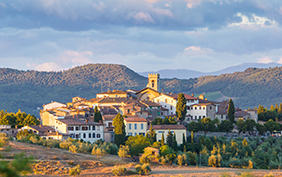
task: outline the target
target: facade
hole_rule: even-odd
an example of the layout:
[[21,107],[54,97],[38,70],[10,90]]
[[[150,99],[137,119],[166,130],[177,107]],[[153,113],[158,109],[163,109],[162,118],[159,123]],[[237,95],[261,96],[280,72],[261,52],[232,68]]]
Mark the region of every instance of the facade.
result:
[[60,107],[66,107],[66,105],[65,104],[54,101],[54,102],[49,103],[45,105],[43,105],[43,110],[49,110]]
[[125,91],[120,90],[116,90],[110,91],[109,89],[109,91],[96,94],[96,98],[126,98],[130,96],[130,93],[129,93]]
[[135,116],[131,116],[131,117],[124,118],[125,129],[127,137],[128,136],[132,136],[141,135],[145,136],[147,130],[148,124],[147,120],[144,118],[140,118]]
[[7,137],[11,136],[16,137],[17,133],[18,133],[18,129],[16,128],[12,128],[11,125],[0,125],[0,133],[4,133],[8,136]]
[[195,104],[188,107],[189,111],[190,120],[196,120],[209,117],[212,121],[213,120],[216,118],[217,109],[217,105],[212,103],[198,103],[200,104]]
[[174,131],[175,132],[177,144],[179,145],[183,143],[183,133],[186,139],[186,130],[185,126],[181,125],[152,125],[152,127],[155,131],[157,135],[157,141],[161,141],[162,137],[162,133],[164,133],[164,138],[166,139],[167,136],[169,131],[171,131],[174,135]]
[[74,139],[81,139],[87,142],[89,142],[93,143],[97,140],[102,139],[104,139],[104,125],[99,123],[90,121],[87,119],[83,120],[75,119],[60,119],[56,120],[54,125],[54,129],[59,132],[62,133],[70,134],[70,137]]
[[48,139],[65,140],[66,140],[71,137],[70,136],[69,134],[61,133],[60,133],[53,128],[49,126],[35,125],[32,125],[28,126],[22,127],[22,130],[26,130],[30,131],[39,136],[43,138],[48,140]]
[[148,74],[148,82],[147,87],[159,92],[160,92],[160,75],[156,73],[157,74],[153,73],[155,74]]

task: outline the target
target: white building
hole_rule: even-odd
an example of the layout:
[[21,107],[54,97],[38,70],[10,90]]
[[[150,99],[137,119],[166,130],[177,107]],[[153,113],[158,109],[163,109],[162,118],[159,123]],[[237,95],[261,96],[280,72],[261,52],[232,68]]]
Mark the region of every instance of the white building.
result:
[[145,136],[147,130],[147,126],[148,124],[147,119],[143,118],[136,117],[134,116],[129,116],[131,117],[124,118],[125,129],[127,137],[128,136],[132,136],[141,135]]
[[164,139],[166,140],[169,131],[171,131],[173,135],[175,132],[176,137],[176,140],[178,144],[179,145],[183,143],[183,133],[186,139],[186,130],[185,126],[181,125],[152,125],[152,127],[155,131],[157,135],[156,137],[157,141],[161,141],[162,137],[162,133],[164,133]]

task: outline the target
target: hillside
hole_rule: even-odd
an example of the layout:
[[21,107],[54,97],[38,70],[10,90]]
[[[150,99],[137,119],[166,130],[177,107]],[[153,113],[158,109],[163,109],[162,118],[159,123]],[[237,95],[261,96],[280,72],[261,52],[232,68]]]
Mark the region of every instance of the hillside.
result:
[[[139,75],[130,69],[123,65],[105,64],[90,64],[77,67],[65,71],[55,72],[23,71],[4,68],[0,69],[0,109],[5,109],[9,111],[17,111],[17,109],[33,114],[38,115],[38,110],[42,105],[51,101],[67,102],[71,101],[71,97],[78,96],[84,97],[88,99],[96,97],[96,93],[110,89],[141,89],[145,87],[147,83],[147,78]],[[213,92],[220,92],[226,96],[239,98],[235,100],[235,105],[245,108],[257,106],[261,104],[268,107],[273,104],[282,102],[281,90],[282,74],[282,67],[274,67],[276,68],[264,69],[249,68],[243,72],[237,72],[230,74],[225,74],[217,76],[205,76],[198,78],[186,80],[172,79],[161,79],[161,88],[166,92],[181,92],[198,94],[204,92],[208,93]]]

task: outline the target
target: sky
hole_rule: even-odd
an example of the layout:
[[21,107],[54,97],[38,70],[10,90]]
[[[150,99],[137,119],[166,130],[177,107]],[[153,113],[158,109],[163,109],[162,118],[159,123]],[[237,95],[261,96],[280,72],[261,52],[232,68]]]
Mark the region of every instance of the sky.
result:
[[276,0],[149,0],[22,0],[0,0],[0,67],[6,67],[24,70],[53,71],[65,70],[73,67],[90,63],[104,63],[123,64],[137,72],[148,71],[155,71],[163,69],[187,69],[208,72],[219,70],[227,67],[244,63],[268,63],[273,62],[282,64],[282,0]]

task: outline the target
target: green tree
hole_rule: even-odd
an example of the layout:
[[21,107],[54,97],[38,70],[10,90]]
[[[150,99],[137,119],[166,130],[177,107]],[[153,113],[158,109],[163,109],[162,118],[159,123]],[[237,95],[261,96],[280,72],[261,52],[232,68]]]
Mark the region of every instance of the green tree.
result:
[[265,108],[261,105],[259,105],[257,112],[258,115],[266,111]]
[[235,107],[233,102],[231,98],[229,101],[229,103],[227,113],[228,117],[231,122],[234,122],[235,118],[234,113],[235,115]]
[[150,140],[142,135],[138,135],[136,136],[132,136],[128,137],[127,142],[126,140],[125,144],[130,147],[130,151],[131,155],[136,155],[136,156],[143,152],[144,148],[145,148],[151,145],[151,144]]
[[276,110],[275,109],[275,108],[272,104],[270,107],[271,112],[272,111]]
[[178,149],[178,145],[176,139],[176,135],[174,131],[173,138],[173,147],[174,151],[178,152],[177,151]]
[[123,117],[119,112],[113,120],[114,132],[114,138],[115,144],[117,144],[118,148],[121,144],[122,145],[125,143],[126,137],[124,121],[124,118]]
[[266,130],[265,126],[258,123],[256,123],[256,128],[260,135],[263,135],[264,134]]
[[206,117],[208,118],[205,118],[201,119],[201,123],[200,130],[204,131],[206,135],[208,133],[206,132],[213,131],[215,129],[215,125],[213,123],[210,118]]
[[183,134],[183,139],[182,137],[183,141],[182,139],[183,143],[182,142],[183,149],[185,144],[186,146],[186,137],[184,133]]
[[271,119],[264,124],[265,128],[266,126],[266,130],[271,132],[272,133],[274,131],[279,131],[280,129],[280,124],[276,122]]
[[279,104],[278,113],[281,114],[282,114],[282,103]]
[[232,122],[229,120],[223,120],[218,126],[219,131],[224,132],[228,133],[227,134],[232,131],[234,127]]
[[166,143],[169,147],[174,148],[174,144],[173,135],[171,131],[169,129],[168,135],[167,133]]
[[161,145],[161,146],[165,145],[164,133],[162,132]]
[[146,137],[148,137],[152,145],[155,141],[156,143],[156,133],[152,127],[152,125],[151,123],[149,131],[146,133]]
[[251,131],[252,133],[256,124],[256,122],[252,119],[248,119],[244,122],[245,130],[249,132],[250,135]]
[[186,103],[187,101],[183,93],[179,93],[181,94],[178,94],[178,99],[176,107],[176,114],[180,121],[181,119],[181,121],[185,120],[185,117],[187,112]]
[[236,122],[237,128],[237,130],[239,131],[239,135],[241,132],[246,132],[246,129],[243,118],[241,118]]
[[97,105],[94,109],[94,122],[97,122],[102,121],[102,116],[100,110],[99,112],[98,107]]
[[200,131],[199,130],[199,122],[197,122],[193,121],[189,123],[188,125],[188,129],[191,133],[191,131],[196,132]]
[[36,117],[32,115],[31,117],[31,115],[27,115],[27,116],[23,121],[22,125],[24,126],[31,125],[39,125],[40,123],[40,122]]

